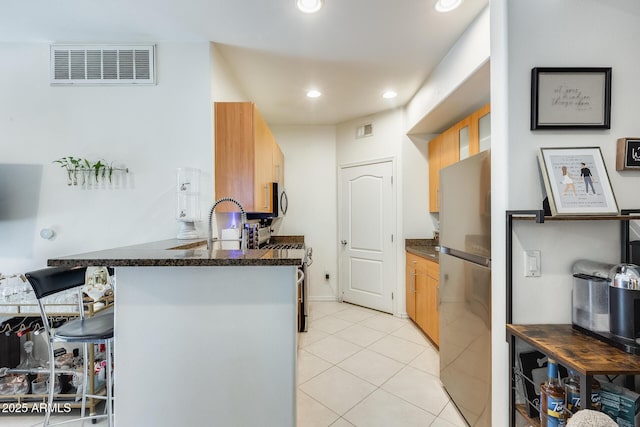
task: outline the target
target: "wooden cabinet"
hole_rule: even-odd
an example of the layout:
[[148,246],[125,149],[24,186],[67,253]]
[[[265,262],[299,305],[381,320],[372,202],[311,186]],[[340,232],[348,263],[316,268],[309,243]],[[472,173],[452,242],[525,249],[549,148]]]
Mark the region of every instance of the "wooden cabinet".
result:
[[476,111],[469,117],[470,133],[470,156],[486,150],[490,148],[491,134],[491,130],[490,126],[491,124],[490,103]]
[[284,155],[279,146],[274,139],[274,144],[272,148],[273,152],[272,154],[273,158],[273,170],[274,174],[273,177],[273,181],[278,183],[282,188],[284,185]]
[[429,142],[428,147],[429,179],[429,212],[438,214],[440,207],[440,196],[439,171],[443,168],[487,149],[490,144],[490,104],[488,104],[457,123]]
[[412,320],[416,321],[416,278],[418,262],[418,257],[408,253],[406,253],[406,288],[405,292],[406,296],[406,311],[408,315]]
[[428,147],[429,175],[429,208],[430,212],[435,213],[439,212],[440,206],[440,195],[439,174],[441,169],[454,163],[459,160],[459,150],[457,134],[453,131],[447,131],[430,141]]
[[472,148],[473,143],[472,142],[473,134],[472,136],[471,116],[469,116],[457,123],[445,132],[446,133],[450,134],[450,138],[454,141],[452,142],[456,147],[458,155],[455,159],[452,159],[452,163],[460,160],[464,160],[474,154]]
[[[273,210],[272,202],[273,198],[271,183],[280,181],[284,175],[284,157],[265,121],[253,102],[220,102],[214,104],[215,152],[215,198],[232,197],[239,201],[247,212],[269,213]],[[221,204],[218,211],[236,211],[236,207],[230,204]]]
[[437,347],[439,344],[439,313],[438,309],[439,291],[439,266],[437,263],[407,252],[406,255],[406,310],[409,316],[431,340]]
[[426,299],[426,316],[424,326],[425,333],[429,336],[436,346],[439,346],[439,264],[435,262],[427,261],[427,276],[425,293]]

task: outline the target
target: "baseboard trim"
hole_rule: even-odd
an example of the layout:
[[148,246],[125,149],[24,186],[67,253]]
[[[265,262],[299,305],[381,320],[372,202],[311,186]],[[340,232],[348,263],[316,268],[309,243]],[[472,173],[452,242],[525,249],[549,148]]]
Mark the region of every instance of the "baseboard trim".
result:
[[310,296],[309,298],[308,296],[308,301],[313,302],[315,301],[320,302],[337,302],[337,298],[334,296]]

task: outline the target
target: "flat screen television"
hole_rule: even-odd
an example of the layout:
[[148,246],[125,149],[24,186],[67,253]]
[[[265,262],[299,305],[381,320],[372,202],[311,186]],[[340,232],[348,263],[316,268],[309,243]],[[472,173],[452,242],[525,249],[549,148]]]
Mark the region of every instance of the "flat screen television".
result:
[[36,231],[38,211],[42,178],[43,165],[12,164],[0,163],[0,257],[17,258],[31,256],[34,237]]

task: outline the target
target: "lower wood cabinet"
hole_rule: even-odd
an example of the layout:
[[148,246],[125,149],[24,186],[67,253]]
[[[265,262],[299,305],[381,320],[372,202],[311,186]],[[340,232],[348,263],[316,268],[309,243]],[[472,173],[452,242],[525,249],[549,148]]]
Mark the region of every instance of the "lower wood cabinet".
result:
[[409,316],[420,328],[437,347],[439,344],[439,310],[438,306],[439,296],[439,264],[422,257],[406,252],[406,310]]

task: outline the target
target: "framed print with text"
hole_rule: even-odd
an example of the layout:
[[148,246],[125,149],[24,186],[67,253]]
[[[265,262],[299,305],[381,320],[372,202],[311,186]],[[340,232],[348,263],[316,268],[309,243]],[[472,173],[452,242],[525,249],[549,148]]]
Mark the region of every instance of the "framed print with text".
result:
[[595,68],[543,68],[537,67],[532,69],[531,84],[531,130],[548,129],[609,129],[611,113],[611,67]]
[[599,147],[553,148],[540,148],[538,158],[545,189],[552,215],[618,215],[619,211],[600,149]]

